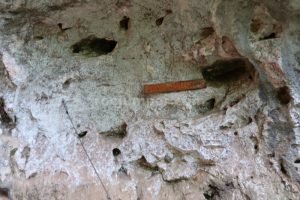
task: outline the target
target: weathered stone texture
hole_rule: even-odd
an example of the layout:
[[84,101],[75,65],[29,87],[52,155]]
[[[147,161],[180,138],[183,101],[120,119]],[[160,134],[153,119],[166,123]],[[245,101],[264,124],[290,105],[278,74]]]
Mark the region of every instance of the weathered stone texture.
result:
[[[0,1],[0,198],[21,199],[107,199],[106,189],[111,199],[204,199],[247,200],[251,199],[298,200],[300,196],[300,80],[300,33],[300,3],[296,0],[281,1],[263,0],[164,0],[160,1],[106,0],[57,0],[53,1],[17,0],[18,1]],[[207,85],[205,89],[143,96],[143,85],[147,83],[161,83],[205,78]],[[104,185],[102,186],[82,146],[81,141],[87,151]],[[63,102],[69,110],[67,115]],[[80,137],[76,136],[74,126]]]

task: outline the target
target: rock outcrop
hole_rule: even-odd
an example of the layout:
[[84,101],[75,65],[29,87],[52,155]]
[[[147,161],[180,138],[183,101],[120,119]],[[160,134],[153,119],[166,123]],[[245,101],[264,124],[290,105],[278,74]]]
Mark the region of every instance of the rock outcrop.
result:
[[[150,1],[116,0],[56,0],[52,1],[18,0],[19,1],[0,1],[0,199],[135,199],[156,199],[251,200],[258,199],[296,200],[300,198],[300,41],[300,2],[296,0],[279,1],[271,0],[176,0]],[[205,89],[146,96],[143,95],[143,85],[147,83],[160,83],[204,78],[208,82]]]

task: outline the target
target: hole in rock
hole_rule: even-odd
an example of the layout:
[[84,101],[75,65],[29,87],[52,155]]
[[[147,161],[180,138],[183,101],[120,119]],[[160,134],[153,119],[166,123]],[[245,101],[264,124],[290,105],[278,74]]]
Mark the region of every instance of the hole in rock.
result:
[[288,176],[288,174],[286,168],[285,168],[283,159],[282,158],[279,160],[280,166],[280,170],[282,173],[283,174],[287,176]]
[[165,9],[166,15],[172,14],[174,12],[170,9],[166,9],[166,11]]
[[9,189],[7,188],[0,188],[0,199],[3,200],[9,200],[10,199],[9,196],[10,196],[9,193]]
[[202,28],[201,31],[201,36],[202,38],[206,38],[211,35],[215,32],[213,28],[211,27],[204,27],[206,28]]
[[35,36],[34,39],[39,40],[41,40],[45,38],[42,36]]
[[61,32],[62,30],[62,32],[67,30],[71,28],[63,28],[63,24],[61,23],[59,23],[57,24],[60,30]]
[[79,133],[78,136],[79,138],[83,138],[85,136],[87,136],[85,135],[89,132],[85,131],[83,131]]
[[237,130],[236,132],[235,130],[234,135],[237,136],[238,134]]
[[164,17],[161,17],[157,19],[156,22],[155,22],[157,26],[163,25],[162,24],[164,20]]
[[118,171],[121,173],[127,174],[128,173],[127,169],[123,166],[121,166]]
[[57,24],[60,30],[62,30],[63,29],[62,24],[63,23],[59,23]]
[[212,98],[204,102],[204,104],[199,105],[198,108],[199,109],[199,113],[203,113],[202,114],[207,112],[213,110],[215,106],[215,100],[216,102],[215,98]]
[[226,181],[225,186],[229,188],[234,188],[234,186],[233,182],[227,182]]
[[253,121],[254,120],[250,117],[248,117],[248,124],[251,124]]
[[121,150],[117,148],[114,148],[112,151],[114,157],[115,155],[115,157],[121,154]]
[[277,38],[277,37],[276,33],[272,32],[272,33],[267,36],[266,36],[262,38],[259,39],[261,40],[265,40]]
[[18,149],[19,148],[15,148],[10,151],[10,156],[14,156]]
[[295,160],[294,163],[299,164],[300,162],[300,158],[299,158]]
[[126,30],[130,29],[129,28],[129,24],[130,18],[126,16],[123,17],[123,18],[119,23],[120,28]]
[[218,198],[216,197],[220,197],[219,189],[215,186],[211,185],[209,185],[209,189],[204,193],[203,194],[205,198],[205,199],[209,200],[213,200]]
[[71,46],[73,53],[80,53],[84,55],[94,56],[98,56],[105,55],[113,51],[115,48],[117,44],[117,41],[103,38],[98,38],[94,36],[90,36],[86,38],[85,38]]
[[279,99],[280,103],[285,105],[289,103],[290,102],[292,98],[290,94],[289,89],[287,86],[282,86],[284,87],[279,88],[277,92],[277,98]]
[[7,126],[11,124],[13,121],[9,116],[6,111],[5,108],[5,103],[3,98],[0,98],[0,119],[3,124]]
[[259,141],[257,137],[255,136],[250,136],[250,138],[252,141],[254,145],[255,154],[256,153],[258,153],[259,149]]
[[205,104],[208,110],[212,110],[214,108],[215,104],[215,98],[214,98],[207,100],[205,103]]
[[72,79],[67,79],[63,84],[62,88],[63,86],[63,89],[66,89],[70,86]]
[[120,126],[113,128],[110,130],[98,133],[101,134],[102,136],[102,134],[106,136],[112,136],[116,137],[123,138],[127,135],[127,124],[125,123],[121,124]]
[[237,80],[243,75],[250,69],[249,66],[252,66],[250,62],[246,59],[237,58],[233,59],[218,60],[211,65],[202,69],[202,74],[205,80],[209,81],[222,82],[232,81]]
[[240,102],[240,101],[239,97],[238,99],[236,99],[228,104],[230,105],[228,106],[232,107]]
[[173,12],[172,10],[168,9],[164,11],[167,13],[162,17],[158,18],[155,23],[156,23],[157,27],[158,26],[162,25],[163,22],[165,17]]

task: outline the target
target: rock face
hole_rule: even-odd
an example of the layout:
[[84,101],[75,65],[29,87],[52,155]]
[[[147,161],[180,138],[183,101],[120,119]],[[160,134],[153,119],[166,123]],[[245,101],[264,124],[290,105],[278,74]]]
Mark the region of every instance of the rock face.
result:
[[[300,199],[300,81],[300,3],[296,0],[279,1],[265,0],[165,0],[161,1],[105,0],[76,1],[66,0],[52,1],[0,1],[0,185],[0,199],[123,199],[197,199],[209,200],[226,199],[231,200]],[[143,84],[187,80],[205,79],[208,85],[206,89],[143,96]]]

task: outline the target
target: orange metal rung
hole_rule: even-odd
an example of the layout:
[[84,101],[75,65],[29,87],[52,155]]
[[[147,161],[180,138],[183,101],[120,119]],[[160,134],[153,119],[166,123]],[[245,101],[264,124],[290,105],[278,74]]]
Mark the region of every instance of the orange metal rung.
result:
[[206,81],[204,80],[199,79],[197,80],[191,80],[185,81],[173,82],[154,84],[150,84],[144,85],[144,95],[148,95],[161,93],[176,92],[180,91],[193,90],[206,88]]

